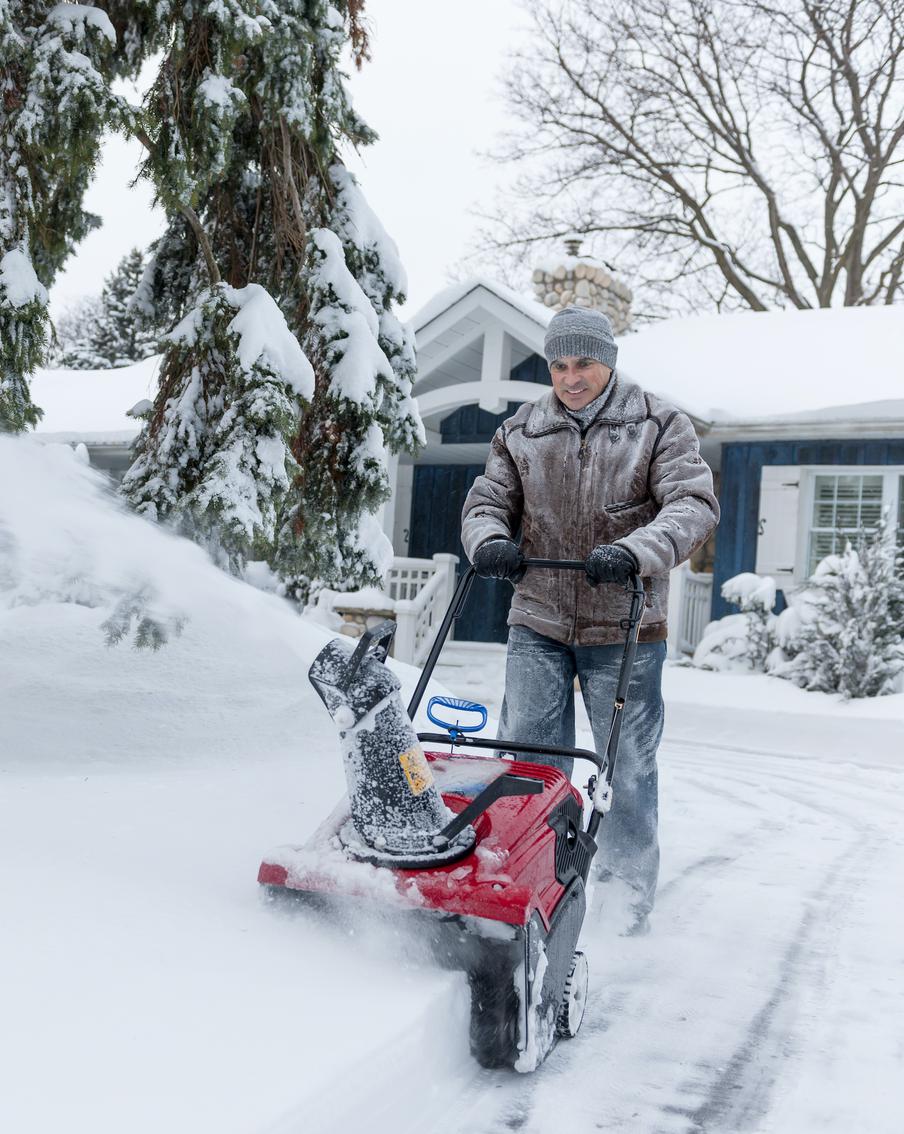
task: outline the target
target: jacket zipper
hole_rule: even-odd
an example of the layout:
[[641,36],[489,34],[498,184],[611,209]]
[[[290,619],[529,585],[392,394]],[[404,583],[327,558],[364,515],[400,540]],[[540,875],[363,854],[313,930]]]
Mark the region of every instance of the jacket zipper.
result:
[[[578,504],[578,511],[580,508],[580,502],[583,498],[583,485],[585,465],[585,458],[589,428],[581,434],[579,449],[578,488],[577,496]],[[574,600],[574,611],[571,640],[574,644],[577,640],[577,625],[582,593],[580,579],[575,579],[573,596]],[[573,527],[577,532],[577,523]]]

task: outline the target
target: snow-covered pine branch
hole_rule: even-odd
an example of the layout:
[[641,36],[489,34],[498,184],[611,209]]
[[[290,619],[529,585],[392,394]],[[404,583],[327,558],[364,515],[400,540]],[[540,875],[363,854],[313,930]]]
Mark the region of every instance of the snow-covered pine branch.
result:
[[343,244],[347,262],[378,316],[378,342],[392,369],[392,379],[381,381],[382,399],[379,410],[380,421],[388,448],[416,453],[426,442],[423,425],[411,392],[416,372],[416,362],[413,331],[399,321],[392,309],[393,302],[403,302],[407,291],[407,277],[395,244],[367,203],[354,175],[338,162],[330,169],[330,176],[337,193],[332,227]]
[[[358,3],[347,0],[233,0],[208,6],[203,29],[185,8],[173,13],[169,51],[147,106],[150,153],[144,168],[169,213],[169,227],[155,247],[132,306],[154,322],[180,318],[197,306],[199,292],[211,283],[211,258],[224,280],[237,287],[251,281],[268,288],[314,367],[312,400],[296,400],[299,427],[291,445],[297,472],[288,493],[277,491],[278,535],[275,545],[258,550],[282,575],[291,593],[303,601],[320,584],[348,590],[378,579],[391,551],[372,515],[388,494],[386,449],[414,451],[425,437],[411,393],[415,364],[412,334],[396,319],[391,307],[404,298],[405,279],[396,250],[341,161],[341,145],[366,146],[375,136],[352,108],[341,67],[343,53],[350,42],[358,58],[366,54]],[[176,462],[170,477],[182,483],[175,447],[159,458]],[[210,248],[201,248],[199,232],[208,234]],[[183,397],[171,381],[170,397]]]
[[274,301],[259,284],[237,289],[222,284],[200,295],[198,304],[171,333],[155,408],[136,445],[136,459],[123,481],[122,492],[138,512],[156,520],[165,520],[207,548],[222,567],[239,572],[247,558],[262,558],[275,538],[278,511],[297,469],[289,447],[297,430],[300,401],[313,395],[313,370]]

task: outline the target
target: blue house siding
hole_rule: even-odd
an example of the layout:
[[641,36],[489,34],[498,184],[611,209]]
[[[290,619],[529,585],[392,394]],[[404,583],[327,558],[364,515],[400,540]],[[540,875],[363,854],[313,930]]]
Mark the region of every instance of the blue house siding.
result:
[[722,517],[716,538],[713,586],[712,618],[719,618],[734,611],[721,597],[721,586],[728,579],[741,572],[755,570],[761,470],[765,465],[904,465],[904,439],[888,440],[815,440],[728,443],[722,446],[720,501]]

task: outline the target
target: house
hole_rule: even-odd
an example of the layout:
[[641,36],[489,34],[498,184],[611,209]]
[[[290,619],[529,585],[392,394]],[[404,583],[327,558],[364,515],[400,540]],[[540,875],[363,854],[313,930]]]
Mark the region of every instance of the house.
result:
[[[619,339],[619,372],[686,410],[696,427],[704,455],[714,470],[724,517],[714,540],[694,558],[694,571],[675,574],[673,590],[690,587],[697,608],[681,636],[685,647],[692,646],[706,620],[729,612],[720,592],[722,582],[743,570],[771,574],[786,590],[803,582],[820,558],[843,545],[846,533],[875,522],[884,507],[904,527],[904,306],[696,316],[628,331],[625,288],[606,293],[605,284],[619,286],[603,269],[571,255],[534,273],[539,300],[531,300],[489,279],[477,278],[444,290],[414,317],[420,367],[415,389],[428,432],[428,445],[416,460],[402,456],[395,475],[396,490],[385,524],[398,554],[419,557],[461,551],[458,536],[460,508],[471,481],[482,470],[493,432],[519,401],[534,400],[550,387],[541,343],[552,312],[573,298],[608,311]],[[464,618],[459,637],[502,641],[508,591],[500,584]],[[591,275],[603,281],[590,296],[574,294],[578,281]],[[556,276],[559,293],[546,291]]]
[[[443,290],[413,317],[420,366],[414,390],[427,431],[427,445],[417,458],[393,458],[390,470],[393,493],[382,518],[399,560],[421,561],[401,571],[407,581],[428,579],[434,554],[462,554],[458,536],[461,507],[470,484],[483,468],[494,431],[519,403],[539,398],[550,384],[541,346],[552,312],[569,301],[606,310],[619,340],[619,372],[687,411],[697,429],[703,454],[713,468],[724,516],[717,534],[687,568],[673,572],[673,645],[693,647],[706,621],[728,612],[719,590],[724,580],[744,570],[773,575],[784,590],[802,583],[822,556],[842,547],[846,534],[875,523],[884,508],[904,530],[904,305],[696,316],[630,330],[630,291],[602,266],[579,257],[573,245],[566,255],[534,271],[535,298],[528,298],[489,278],[478,277]],[[91,461],[117,477],[128,464],[128,445],[138,426],[124,411],[154,393],[156,359],[131,368],[82,375],[42,370],[34,378],[34,399],[46,409],[38,436],[87,444]],[[504,582],[483,586],[456,630],[459,639],[503,641],[510,589]]]

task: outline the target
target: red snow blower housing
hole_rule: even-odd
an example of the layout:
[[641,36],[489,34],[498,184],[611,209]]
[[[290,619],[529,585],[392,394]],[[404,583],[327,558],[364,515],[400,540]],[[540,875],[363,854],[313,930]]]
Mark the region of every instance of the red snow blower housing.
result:
[[[557,1038],[575,1036],[583,1018],[588,976],[586,957],[576,948],[585,912],[585,890],[600,820],[610,809],[620,729],[643,611],[644,591],[640,577],[633,576],[624,627],[626,638],[605,754],[468,735],[487,723],[484,706],[454,698],[432,697],[427,716],[448,732],[415,734],[412,721],[452,624],[462,611],[476,572],[471,567],[461,578],[406,712],[395,675],[384,664],[396,625],[386,621],[364,634],[352,653],[347,639],[332,640],[316,657],[308,675],[339,730],[349,794],[303,847],[283,847],[262,862],[257,880],[273,892],[331,899],[350,897],[410,910],[421,921],[441,962],[467,971],[471,992],[471,1050],[482,1066],[532,1071],[542,1062]],[[585,788],[591,805],[585,826],[581,795],[560,770],[541,761],[554,755],[588,761],[596,767]],[[584,569],[583,561],[526,560],[526,569]],[[423,750],[422,744],[496,750],[503,757]],[[452,725],[434,714],[441,707],[457,715]],[[472,714],[470,724],[459,724],[461,714]],[[539,762],[517,761],[517,755],[529,755]]]

